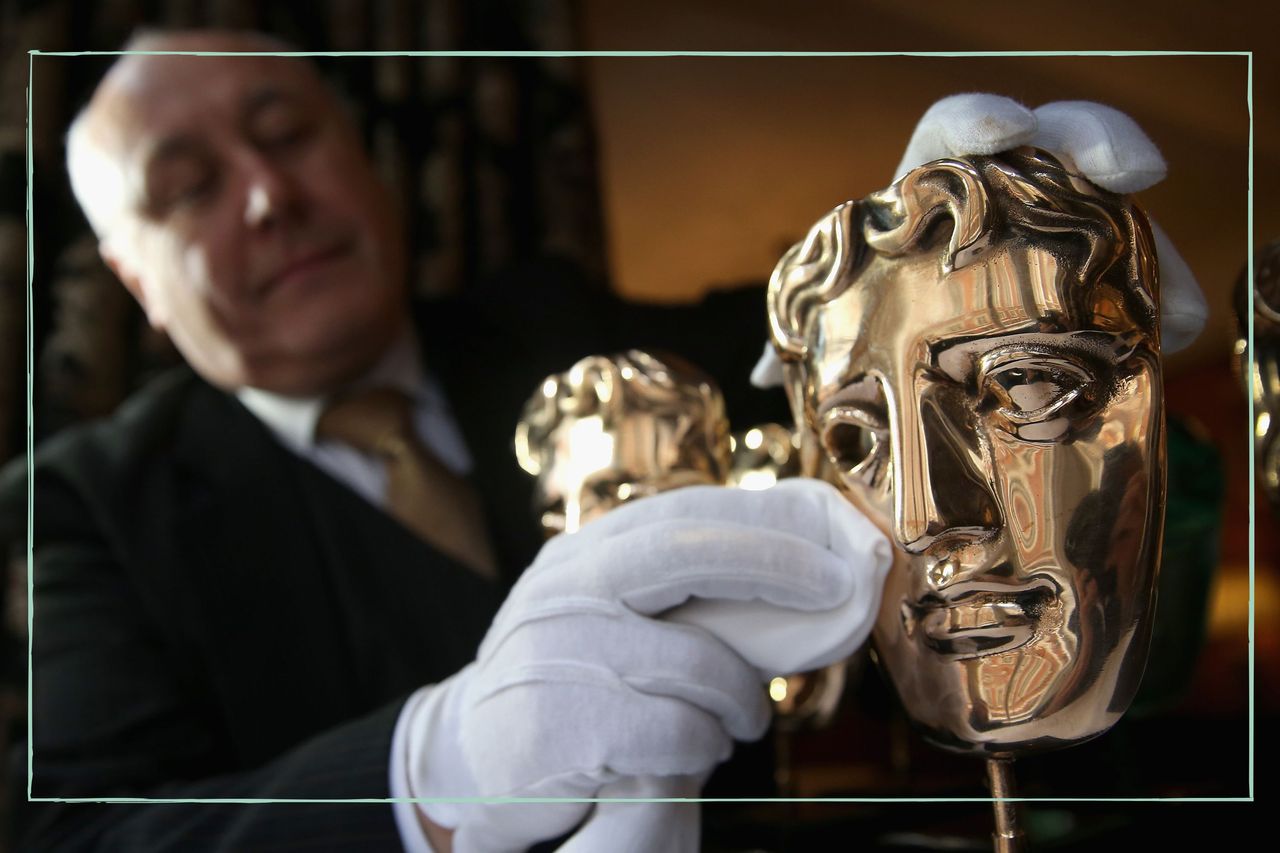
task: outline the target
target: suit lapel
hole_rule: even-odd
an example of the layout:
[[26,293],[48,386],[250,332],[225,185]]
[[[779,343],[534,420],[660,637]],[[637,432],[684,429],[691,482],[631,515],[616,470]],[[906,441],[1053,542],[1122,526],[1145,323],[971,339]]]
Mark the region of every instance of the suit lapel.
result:
[[301,461],[296,465],[307,510],[333,566],[332,581],[339,592],[359,661],[361,682],[372,695],[410,691],[425,683],[443,679],[474,659],[480,641],[502,599],[502,588],[432,547],[403,526],[318,468]]
[[363,710],[352,705],[359,686],[349,627],[329,572],[333,557],[317,545],[300,507],[302,499],[288,454],[247,411],[231,398],[199,383],[182,415],[176,451],[182,485],[174,522],[180,555],[175,564],[188,575],[182,607],[221,708],[243,761],[277,755],[282,740],[322,729]]
[[418,687],[445,678],[473,659],[475,650],[501,600],[502,590],[435,550],[327,474],[281,447],[257,420],[232,399],[200,383],[185,411],[176,454],[184,482],[175,521],[180,565],[192,567],[184,609],[232,731],[232,737],[250,760],[279,752],[280,739],[322,730]]
[[[177,478],[173,523],[177,566],[190,575],[190,583],[174,585],[191,639],[228,723],[235,746],[249,762],[278,753],[281,743],[368,710],[370,698],[404,685],[406,690],[449,673],[469,660],[501,594],[428,547],[324,474],[280,446],[261,423],[226,394],[197,381],[180,415],[175,444]],[[564,297],[555,304],[540,303],[537,286],[506,291],[520,298],[452,300],[415,306],[426,369],[441,380],[475,462],[472,478],[483,498],[507,581],[513,581],[537,552],[543,538],[532,510],[532,481],[516,464],[512,436],[524,402],[545,377],[604,347],[606,325],[593,325],[585,302]]]

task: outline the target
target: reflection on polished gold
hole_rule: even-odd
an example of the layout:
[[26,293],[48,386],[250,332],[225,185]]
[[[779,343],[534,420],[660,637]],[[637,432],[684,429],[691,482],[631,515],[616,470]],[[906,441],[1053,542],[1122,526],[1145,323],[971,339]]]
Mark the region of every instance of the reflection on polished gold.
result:
[[856,656],[818,670],[776,677],[770,682],[769,691],[775,710],[780,731],[787,734],[804,729],[823,729],[834,719],[853,665],[856,676],[860,658]]
[[781,259],[770,283],[769,303],[774,342],[784,360],[792,409],[845,494],[892,538],[898,551],[874,634],[878,654],[909,714],[935,743],[957,751],[1004,758],[1071,744],[1103,732],[1123,714],[1138,687],[1148,648],[1163,518],[1164,472],[1163,408],[1154,250],[1145,216],[1130,203],[1069,174],[1050,155],[1024,148],[1006,155],[935,161],[909,173],[887,190],[837,207]]
[[798,445],[793,431],[775,422],[756,426],[731,437],[731,464],[727,484],[749,490],[767,489],[779,480],[797,475],[799,471]]
[[[1254,264],[1253,303],[1254,348],[1252,359],[1242,366],[1254,404],[1255,463],[1259,479],[1268,494],[1273,508],[1280,507],[1280,443],[1276,439],[1280,431],[1280,342],[1280,240],[1275,240],[1263,247],[1256,255]],[[1237,307],[1240,335],[1237,345],[1237,353],[1244,357],[1247,345],[1247,318],[1248,304],[1243,293],[1238,293]],[[1241,274],[1238,290],[1244,291],[1247,270]]]
[[[547,536],[576,532],[582,525],[624,502],[678,487],[697,484],[730,485],[748,489],[768,488],[780,479],[795,475],[798,466],[792,432],[779,424],[761,424],[732,437],[719,388],[698,369],[673,356],[658,357],[632,349],[622,355],[585,357],[563,373],[549,376],[527,402],[516,432],[516,454],[522,468],[536,477],[535,508]],[[773,678],[768,689],[785,729],[825,725],[833,716],[845,683],[845,662],[817,671]]]
[[535,499],[546,534],[575,531],[584,523],[625,501],[686,485],[724,483],[730,466],[729,429],[721,391],[700,370],[672,356],[658,357],[636,350],[612,356],[593,356],[582,359],[565,372],[548,377],[527,403],[516,431],[516,452],[521,467],[537,478]]

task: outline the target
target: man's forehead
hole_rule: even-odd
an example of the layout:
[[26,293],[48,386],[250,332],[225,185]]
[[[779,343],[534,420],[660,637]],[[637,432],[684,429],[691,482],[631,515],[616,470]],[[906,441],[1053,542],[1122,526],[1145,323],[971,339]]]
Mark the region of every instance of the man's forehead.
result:
[[[89,108],[102,138],[112,138],[128,150],[141,141],[180,133],[210,121],[224,122],[248,109],[266,93],[286,93],[301,97],[313,97],[324,94],[323,84],[314,71],[302,60],[267,56],[235,56],[133,55],[124,57],[105,78]],[[158,49],[188,49],[167,46]]]

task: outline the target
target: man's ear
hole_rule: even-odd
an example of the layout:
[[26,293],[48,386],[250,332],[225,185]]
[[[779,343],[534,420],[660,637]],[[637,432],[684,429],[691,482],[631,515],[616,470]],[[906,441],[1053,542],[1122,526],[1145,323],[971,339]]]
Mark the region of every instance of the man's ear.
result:
[[124,259],[118,249],[106,238],[101,238],[98,244],[98,251],[104,263],[116,276],[142,308],[151,326],[158,331],[164,332],[164,320],[157,307],[147,297],[146,289],[135,266]]

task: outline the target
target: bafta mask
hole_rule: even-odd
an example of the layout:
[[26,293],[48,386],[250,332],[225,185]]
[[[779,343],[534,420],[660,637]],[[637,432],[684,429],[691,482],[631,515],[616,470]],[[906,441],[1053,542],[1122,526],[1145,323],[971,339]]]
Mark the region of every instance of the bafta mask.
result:
[[875,650],[906,709],[932,742],[952,750],[1001,759],[1079,742],[1103,732],[1123,714],[1138,687],[1148,648],[1163,519],[1164,475],[1163,411],[1155,259],[1146,217],[1126,199],[1097,189],[1042,152],[1023,149],[1006,155],[935,161],[910,172],[887,190],[835,208],[782,258],[769,285],[770,318],[796,420],[834,483],[896,543],[896,557],[874,633]]
[[546,533],[573,532],[586,522],[625,501],[686,485],[725,483],[730,465],[729,428],[721,393],[714,383],[697,369],[670,355],[660,359],[636,349],[614,356],[593,356],[580,360],[566,372],[548,377],[527,403],[516,431],[516,452],[521,467],[536,477],[535,500]]

